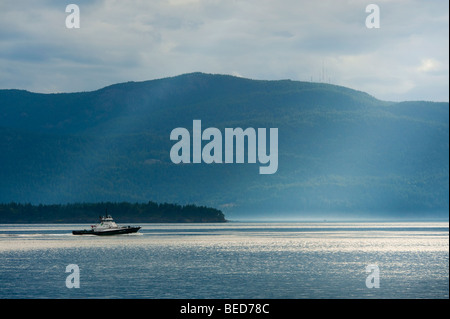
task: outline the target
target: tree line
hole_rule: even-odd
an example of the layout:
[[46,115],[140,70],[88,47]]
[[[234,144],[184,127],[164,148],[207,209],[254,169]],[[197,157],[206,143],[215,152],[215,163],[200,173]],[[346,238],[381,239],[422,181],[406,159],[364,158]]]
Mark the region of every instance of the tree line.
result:
[[192,205],[194,204],[184,205],[165,203],[157,203],[150,201],[146,203],[133,203],[125,202],[115,203],[111,202],[89,203],[56,204],[48,205],[39,205],[16,203],[0,204],[0,223],[97,223],[99,216],[110,215],[119,223],[127,222],[152,223],[183,223],[190,222],[194,223],[205,222],[225,222],[226,220],[222,211],[211,207]]

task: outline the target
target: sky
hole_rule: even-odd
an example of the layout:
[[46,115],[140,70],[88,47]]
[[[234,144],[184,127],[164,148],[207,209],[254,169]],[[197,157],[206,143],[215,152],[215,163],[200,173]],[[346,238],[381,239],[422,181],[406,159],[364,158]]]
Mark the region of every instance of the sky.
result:
[[[366,92],[380,99],[392,101],[415,100],[449,101],[449,5],[447,0],[395,0],[319,0],[121,0],[0,0],[0,89],[19,89],[47,93],[92,91],[115,83],[150,80],[194,72],[234,75],[252,79],[271,80],[288,79],[302,81],[324,82],[348,87]],[[80,8],[80,28],[66,28],[66,6],[72,2]],[[367,28],[365,19],[374,12],[366,12],[366,7],[373,3],[379,7],[379,28]]]

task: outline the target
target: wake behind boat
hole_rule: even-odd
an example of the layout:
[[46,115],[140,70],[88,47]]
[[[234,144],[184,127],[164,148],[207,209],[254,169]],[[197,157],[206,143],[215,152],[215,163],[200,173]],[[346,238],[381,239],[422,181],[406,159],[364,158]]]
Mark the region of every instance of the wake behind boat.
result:
[[96,225],[91,226],[91,230],[78,230],[72,231],[72,235],[96,235],[101,236],[110,235],[125,234],[134,233],[138,232],[141,227],[137,226],[118,226],[110,215],[106,215],[104,216],[100,216],[100,223]]

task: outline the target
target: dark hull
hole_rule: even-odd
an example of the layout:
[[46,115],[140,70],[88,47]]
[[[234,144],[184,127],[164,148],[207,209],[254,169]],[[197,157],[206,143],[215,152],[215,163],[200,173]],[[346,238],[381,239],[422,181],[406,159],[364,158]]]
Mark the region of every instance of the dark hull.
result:
[[117,229],[104,231],[84,230],[76,231],[72,231],[73,236],[74,235],[89,235],[106,236],[122,234],[137,233],[141,227],[132,227],[128,226],[130,227],[125,227]]

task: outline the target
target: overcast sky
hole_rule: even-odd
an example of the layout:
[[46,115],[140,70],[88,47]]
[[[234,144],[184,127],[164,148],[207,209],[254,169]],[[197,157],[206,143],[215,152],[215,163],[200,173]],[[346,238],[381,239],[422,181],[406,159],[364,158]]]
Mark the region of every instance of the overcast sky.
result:
[[[447,0],[420,1],[414,0],[385,1],[381,0],[275,0],[73,0],[66,1],[54,0],[0,0],[0,88],[16,88],[39,92],[65,92],[92,91],[117,82],[142,81],[193,72],[228,74],[249,78],[273,80],[284,79],[332,83],[364,91],[382,100],[422,100],[449,101],[449,8]],[[66,6],[71,2],[80,7],[80,29],[66,29]],[[367,28],[365,22],[368,15],[365,10],[369,3],[376,3],[380,9],[380,28]]]

